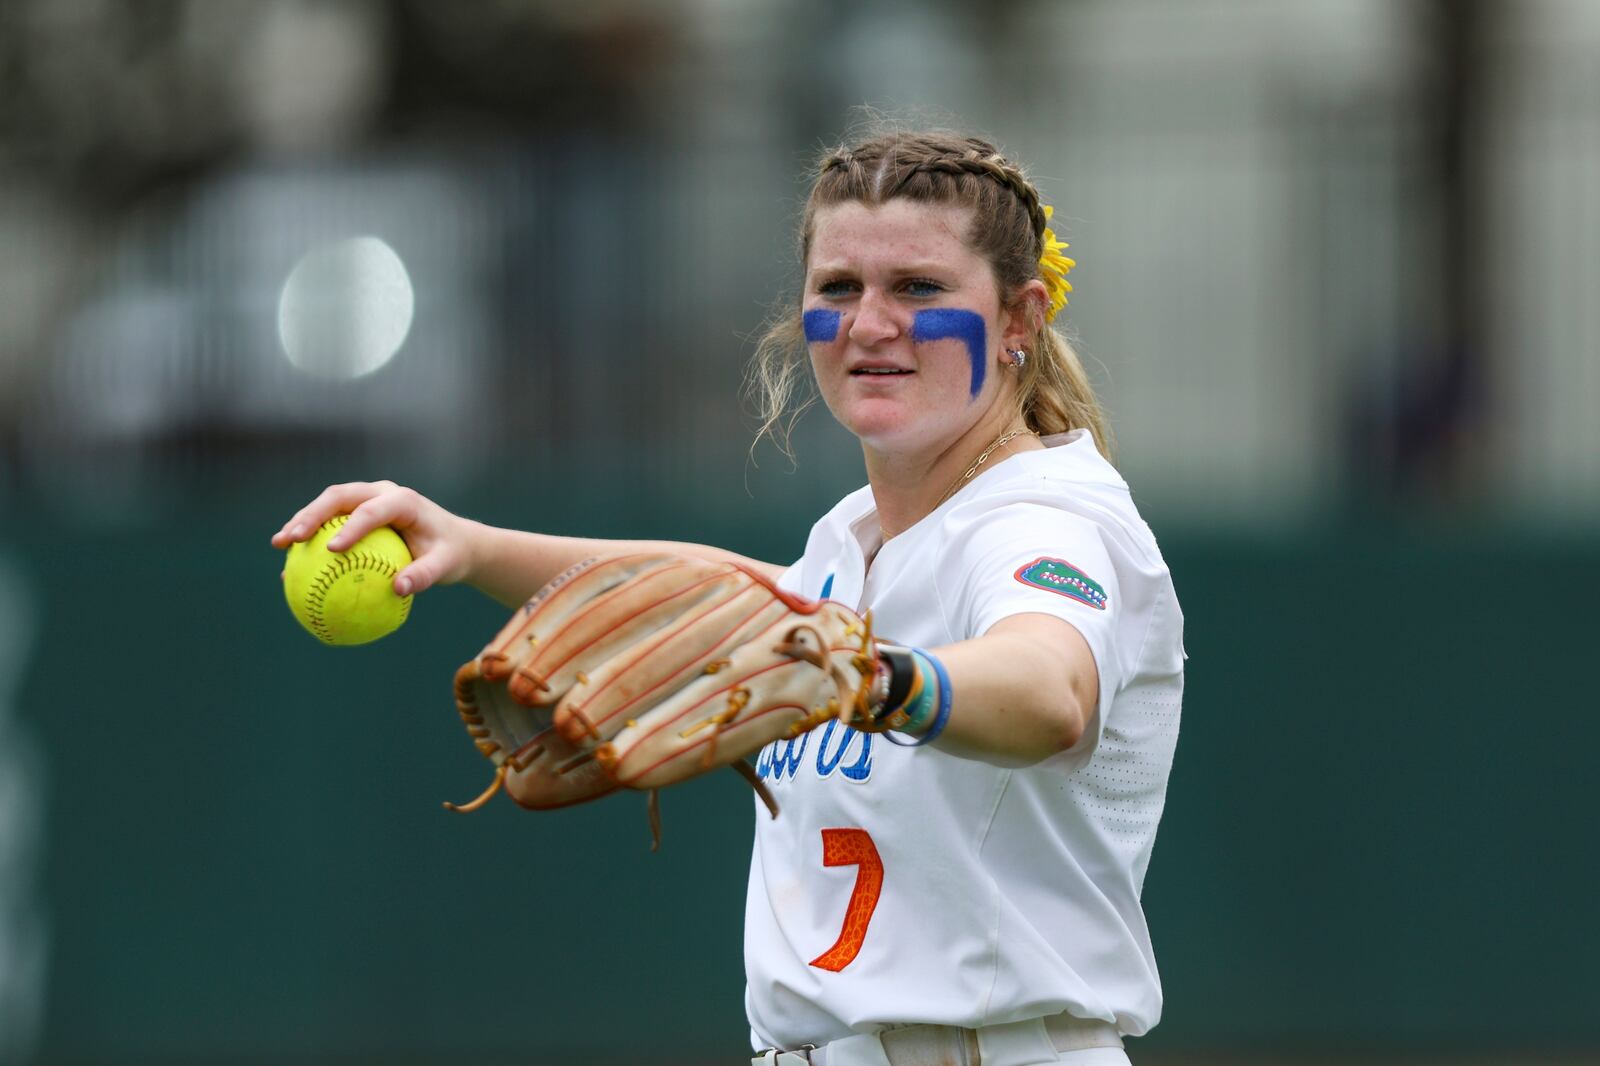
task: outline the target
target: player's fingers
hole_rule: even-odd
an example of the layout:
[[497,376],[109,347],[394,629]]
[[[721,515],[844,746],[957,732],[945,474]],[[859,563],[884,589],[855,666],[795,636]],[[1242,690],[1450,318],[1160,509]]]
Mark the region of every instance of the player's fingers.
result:
[[394,487],[366,500],[351,511],[349,519],[329,541],[328,546],[331,551],[343,551],[373,530],[386,525],[409,526],[415,515],[415,494],[409,490]]
[[413,594],[437,585],[452,583],[459,580],[464,560],[464,553],[460,547],[446,540],[433,543],[396,576],[394,588],[401,595]]
[[356,483],[329,486],[291,516],[274,539],[275,544],[281,540],[288,543],[309,539],[324,521],[336,514],[343,499],[356,493],[366,486]]
[[393,582],[393,590],[400,596],[412,595],[423,592],[434,584],[434,575],[426,561],[417,561],[401,570],[396,576]]
[[272,538],[272,544],[283,549],[293,543],[310,539],[321,525],[336,515],[350,513],[367,500],[394,486],[392,482],[354,482],[329,486],[310,502],[295,513]]

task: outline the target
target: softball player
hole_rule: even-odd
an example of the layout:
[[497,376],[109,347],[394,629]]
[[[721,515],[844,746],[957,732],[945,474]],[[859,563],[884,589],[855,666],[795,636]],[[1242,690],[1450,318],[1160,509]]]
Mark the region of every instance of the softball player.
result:
[[[814,528],[803,559],[783,577],[786,588],[813,597],[830,584],[833,597],[872,611],[876,628],[950,659],[942,650],[1020,614],[1045,614],[1074,626],[1098,663],[1099,693],[1086,727],[1075,743],[1027,767],[948,750],[948,742],[909,748],[838,727],[771,744],[757,764],[784,813],[779,819],[758,818],[746,911],[747,1008],[757,1048],[827,1045],[829,1066],[880,1061],[850,1041],[908,1050],[942,1051],[951,1057],[926,1061],[1126,1063],[1120,1037],[1145,1033],[1160,1015],[1160,986],[1139,900],[1175,743],[1181,695],[1181,621],[1167,571],[1122,482],[1083,429],[1055,437],[986,473],[915,527],[885,543],[867,566],[876,531],[870,490],[851,494]],[[829,861],[828,844],[844,827],[856,838],[857,866]],[[952,665],[952,727],[966,706],[961,677]],[[856,1036],[911,1022],[925,1028],[873,1037]],[[844,928],[852,909],[866,916],[856,928]],[[836,943],[847,957],[821,958]]]
[[[1068,261],[1047,225],[1050,213],[1022,172],[983,141],[894,134],[829,154],[808,200],[801,247],[807,281],[798,316],[818,386],[833,415],[862,441],[870,485],[846,498],[813,528],[804,557],[781,578],[789,590],[871,611],[877,631],[930,652],[954,698],[947,719],[913,728],[909,746],[835,726],[770,745],[757,762],[785,817],[758,820],[746,911],[747,1008],[758,1060],[843,1066],[921,1061],[1020,1066],[1049,1062],[1126,1063],[1121,1036],[1144,1034],[1160,1017],[1160,984],[1139,901],[1175,744],[1182,687],[1182,618],[1166,567],[1122,480],[1097,448],[1105,428],[1080,364],[1048,322],[1066,301]],[[759,381],[782,381],[795,324],[779,322],[762,345]]]
[[[782,807],[782,818],[758,817],[746,905],[746,1005],[756,1063],[822,1066],[1127,1064],[1121,1038],[1146,1032],[1160,1018],[1161,986],[1139,901],[1178,731],[1183,672],[1182,617],[1166,567],[1122,480],[1108,461],[1105,422],[1076,355],[1049,323],[1066,302],[1072,263],[1048,226],[1050,212],[1019,168],[984,141],[940,134],[889,133],[827,154],[810,193],[802,227],[803,298],[763,338],[753,368],[765,425],[780,441],[797,381],[809,372],[834,417],[861,441],[868,481],[813,526],[803,558],[790,568],[752,562],[789,591],[871,612],[875,631],[905,645],[882,649],[880,705],[898,708],[897,732],[866,734],[836,721],[761,750],[755,769]],[[386,522],[404,533],[416,559],[395,580],[400,594],[465,580],[508,605],[519,604],[557,573],[593,554],[666,550],[721,560],[735,557],[711,546],[585,540],[493,529],[454,516],[408,489],[381,483],[333,486],[287,522],[273,543],[305,539],[332,514],[354,512],[331,546],[339,550]]]

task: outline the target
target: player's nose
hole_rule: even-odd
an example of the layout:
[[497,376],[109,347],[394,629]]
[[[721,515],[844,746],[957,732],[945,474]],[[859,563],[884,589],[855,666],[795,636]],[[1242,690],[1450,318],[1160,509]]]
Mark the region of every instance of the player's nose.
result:
[[904,329],[898,310],[886,296],[869,289],[860,299],[851,320],[848,333],[851,340],[860,346],[871,346],[895,339]]

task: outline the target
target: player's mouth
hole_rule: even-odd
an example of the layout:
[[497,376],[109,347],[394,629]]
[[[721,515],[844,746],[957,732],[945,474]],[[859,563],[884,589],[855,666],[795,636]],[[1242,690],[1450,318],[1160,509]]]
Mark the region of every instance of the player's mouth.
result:
[[852,369],[849,373],[853,377],[888,377],[909,375],[914,372],[907,368],[887,366],[863,366]]

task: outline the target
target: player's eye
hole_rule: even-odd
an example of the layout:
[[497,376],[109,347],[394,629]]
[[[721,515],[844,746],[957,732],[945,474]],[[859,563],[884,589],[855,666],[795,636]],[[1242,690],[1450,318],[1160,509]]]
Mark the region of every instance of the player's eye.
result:
[[820,295],[830,298],[841,298],[852,294],[856,289],[854,284],[847,279],[824,279],[816,287],[816,292]]
[[944,287],[936,282],[925,279],[912,279],[904,283],[903,289],[909,295],[915,297],[929,297],[938,295],[946,291]]

